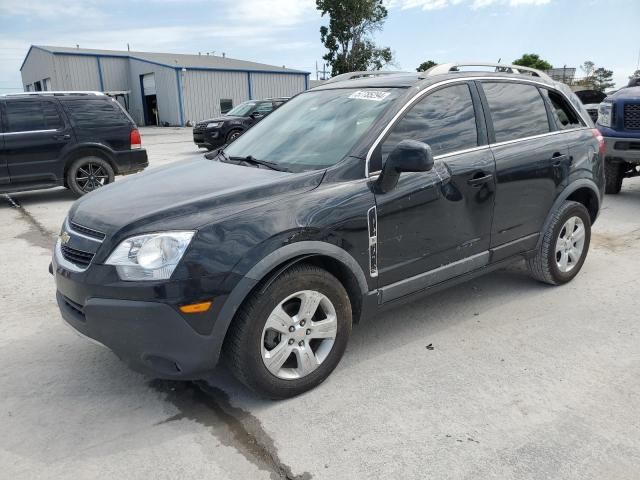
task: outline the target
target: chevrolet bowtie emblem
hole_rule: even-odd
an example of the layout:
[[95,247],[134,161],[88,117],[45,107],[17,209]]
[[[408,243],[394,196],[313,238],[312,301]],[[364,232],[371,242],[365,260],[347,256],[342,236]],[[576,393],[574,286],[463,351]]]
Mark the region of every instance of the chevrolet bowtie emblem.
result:
[[66,245],[69,241],[71,237],[70,236],[66,231],[63,231],[60,235],[59,237],[61,242],[61,244]]

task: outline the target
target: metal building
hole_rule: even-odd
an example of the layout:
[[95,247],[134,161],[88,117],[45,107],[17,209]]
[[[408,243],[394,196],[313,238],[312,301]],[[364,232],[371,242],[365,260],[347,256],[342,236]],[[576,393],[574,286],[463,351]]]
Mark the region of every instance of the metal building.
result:
[[309,88],[309,72],[233,59],[223,56],[100,50],[32,45],[29,50],[20,69],[25,91],[56,90],[78,90],[101,91],[111,94],[124,105],[138,125],[183,125],[217,115],[246,100],[285,96],[291,96]]

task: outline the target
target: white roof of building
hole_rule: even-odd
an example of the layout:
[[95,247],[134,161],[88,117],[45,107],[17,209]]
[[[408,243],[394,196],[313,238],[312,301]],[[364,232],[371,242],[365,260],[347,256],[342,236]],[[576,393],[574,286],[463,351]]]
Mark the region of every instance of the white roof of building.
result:
[[[224,70],[224,69],[244,71],[283,72],[289,73],[308,74],[309,72],[254,62],[213,55],[196,55],[186,54],[128,51],[108,50],[34,45],[30,48],[37,48],[54,54],[99,56],[131,58],[154,63],[173,68],[179,67],[183,68]],[[29,56],[30,49],[25,58]]]

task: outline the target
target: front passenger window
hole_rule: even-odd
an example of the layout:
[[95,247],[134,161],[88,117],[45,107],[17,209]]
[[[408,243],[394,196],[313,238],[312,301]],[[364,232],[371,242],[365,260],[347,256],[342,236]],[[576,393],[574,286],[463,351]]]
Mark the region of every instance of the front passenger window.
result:
[[391,151],[401,141],[407,139],[417,140],[430,145],[434,156],[478,146],[477,126],[471,93],[467,84],[461,84],[440,89],[430,94],[410,109],[408,113],[396,124],[382,145],[381,151],[383,165]]

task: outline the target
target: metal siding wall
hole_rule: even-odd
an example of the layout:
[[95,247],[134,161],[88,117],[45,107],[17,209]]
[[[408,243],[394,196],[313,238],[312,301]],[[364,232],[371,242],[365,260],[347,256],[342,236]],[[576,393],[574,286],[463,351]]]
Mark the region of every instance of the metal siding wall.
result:
[[220,115],[220,99],[232,99],[234,106],[249,99],[248,90],[248,78],[246,73],[240,72],[223,72],[188,70],[182,74],[185,121],[189,120],[195,122]]
[[32,48],[24,65],[21,71],[22,81],[24,89],[26,90],[26,85],[32,84],[36,81],[41,81],[46,78],[51,78],[52,89],[59,89],[55,73],[53,55],[37,48]]
[[283,96],[292,96],[305,90],[305,75],[258,73],[251,73],[253,98],[258,99]]
[[96,56],[55,55],[54,58],[55,69],[57,73],[57,82],[56,89],[61,90],[80,90],[101,91]]
[[101,57],[100,60],[104,87],[105,91],[123,91],[130,90],[129,60],[126,58],[109,58]]
[[138,125],[144,125],[144,113],[142,103],[142,95],[140,89],[140,75],[151,73],[155,73],[156,92],[160,122],[167,122],[171,125],[180,125],[180,116],[176,73],[174,69],[135,60],[131,59],[129,67],[130,75],[130,113]]

